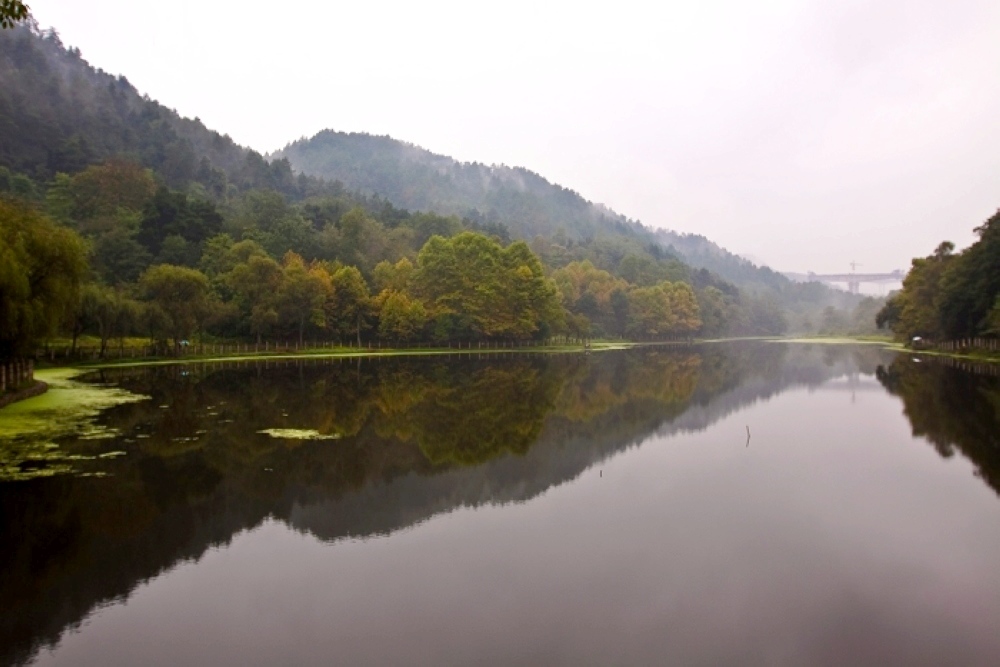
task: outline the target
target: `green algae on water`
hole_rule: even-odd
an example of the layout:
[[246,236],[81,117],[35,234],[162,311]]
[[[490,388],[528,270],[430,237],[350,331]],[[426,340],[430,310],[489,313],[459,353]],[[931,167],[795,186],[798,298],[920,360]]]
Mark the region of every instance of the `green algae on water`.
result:
[[339,434],[322,434],[315,430],[311,429],[272,428],[258,431],[258,433],[265,434],[275,438],[302,440],[333,440],[341,438]]
[[12,404],[0,410],[0,482],[20,480],[79,472],[73,463],[95,458],[66,452],[56,444],[56,440],[71,436],[84,440],[110,439],[119,435],[117,431],[95,423],[101,412],[117,405],[141,401],[149,398],[119,388],[80,382],[73,379],[83,371],[76,369],[48,369],[36,372],[35,377],[49,385],[48,391],[42,395]]

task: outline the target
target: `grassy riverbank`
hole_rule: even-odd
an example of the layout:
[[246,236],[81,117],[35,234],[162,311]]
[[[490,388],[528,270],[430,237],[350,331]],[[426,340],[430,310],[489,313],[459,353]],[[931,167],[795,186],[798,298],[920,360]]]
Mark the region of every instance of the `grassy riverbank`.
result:
[[851,344],[855,345],[860,344],[879,345],[886,349],[920,356],[941,357],[977,362],[1000,363],[1000,354],[977,350],[955,351],[932,349],[913,349],[887,336],[830,337],[817,336],[814,337],[776,338],[768,339],[776,342],[820,344],[831,345]]
[[592,343],[588,346],[576,344],[530,345],[507,347],[479,347],[474,344],[467,347],[402,348],[376,347],[326,347],[304,348],[292,351],[266,351],[228,352],[221,354],[183,354],[178,356],[130,357],[118,359],[87,359],[70,362],[61,361],[51,365],[40,362],[40,368],[57,369],[69,368],[76,369],[95,369],[102,368],[176,364],[181,363],[204,363],[261,360],[274,360],[334,358],[414,356],[437,356],[483,354],[514,354],[537,353],[553,354],[608,351],[633,347],[635,343],[620,341],[602,341]]
[[876,345],[890,350],[930,356],[938,356],[975,361],[1000,363],[1000,356],[978,351],[958,352],[935,350],[913,350],[887,336],[868,335],[864,336],[804,336],[782,337],[768,336],[698,339],[690,341],[640,342],[613,340],[592,341],[589,346],[578,344],[529,345],[504,347],[471,345],[460,347],[419,347],[407,348],[343,346],[333,347],[306,347],[296,350],[253,350],[251,345],[244,344],[245,352],[231,351],[235,344],[228,344],[224,353],[196,354],[184,354],[177,356],[139,356],[119,358],[85,359],[67,362],[61,359],[49,365],[42,359],[38,368],[60,369],[65,368],[87,369],[192,363],[205,363],[262,360],[275,360],[331,358],[464,355],[471,354],[501,354],[542,353],[551,354],[593,352],[627,349],[642,346],[671,346],[693,344],[713,344],[752,341],[792,344],[849,345]]

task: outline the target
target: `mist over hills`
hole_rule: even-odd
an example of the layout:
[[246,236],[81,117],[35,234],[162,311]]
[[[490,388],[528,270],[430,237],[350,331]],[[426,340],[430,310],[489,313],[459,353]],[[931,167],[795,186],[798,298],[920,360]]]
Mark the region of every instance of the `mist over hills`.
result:
[[301,139],[266,157],[235,142],[227,135],[207,128],[198,118],[188,118],[141,93],[122,75],[113,75],[90,65],[78,49],[65,46],[54,29],[43,30],[33,23],[3,33],[0,46],[0,165],[41,182],[117,156],[132,159],[154,170],[169,187],[188,189],[194,184],[207,196],[222,198],[254,188],[271,188],[294,200],[326,191],[377,195],[399,208],[462,217],[481,224],[504,224],[514,237],[529,239],[538,236],[577,240],[620,235],[671,250],[695,268],[705,268],[741,286],[786,287],[787,279],[765,267],[758,267],[702,236],[648,227],[522,167],[465,163],[392,138],[326,130],[309,139]]
[[[96,270],[106,281],[134,280],[154,262],[197,267],[210,235],[224,232],[234,241],[253,240],[278,259],[290,250],[307,260],[338,261],[358,267],[370,283],[377,263],[412,257],[433,233],[449,237],[466,229],[495,237],[504,243],[524,238],[551,272],[582,261],[638,287],[651,287],[665,280],[692,284],[704,309],[713,301],[721,304],[715,327],[705,326],[703,335],[753,335],[823,329],[825,307],[852,310],[859,299],[818,284],[799,285],[766,267],[759,267],[702,236],[648,227],[525,168],[462,162],[389,137],[327,131],[295,142],[266,157],[142,94],[125,78],[92,67],[77,49],[64,46],[57,33],[30,23],[0,33],[0,191],[27,200],[89,236]],[[68,179],[111,160],[124,160],[149,169],[161,191],[151,203],[142,198],[127,212],[111,205],[104,221],[84,220],[67,197]],[[596,323],[593,304],[575,295],[565,308]],[[366,212],[360,228],[345,227],[344,216],[354,208]],[[185,217],[204,209],[211,219],[189,224]],[[227,334],[247,335],[234,329]]]
[[605,207],[591,203],[574,191],[553,183],[525,168],[462,162],[389,137],[324,130],[312,138],[296,141],[268,157],[288,159],[294,170],[332,180],[339,180],[348,187],[385,197],[395,205],[406,208],[505,223],[519,237],[562,234],[577,240],[612,230],[622,233],[646,231],[631,221]]
[[649,227],[600,204],[592,202],[573,190],[554,183],[527,168],[459,161],[391,137],[323,130],[311,138],[303,138],[268,156],[272,159],[286,159],[296,172],[343,183],[348,188],[383,197],[397,207],[464,217],[479,221],[505,224],[515,236],[529,240],[538,235],[579,241],[597,236],[624,234],[672,251],[694,268],[705,268],[741,286],[780,288],[790,283],[782,275],[766,267],[759,267],[702,236]]
[[[111,158],[128,159],[151,169],[169,187],[190,190],[198,196],[219,200],[253,188],[270,188],[294,199],[325,189],[316,179],[295,178],[287,163],[279,160],[268,163],[259,153],[235,143],[228,135],[207,128],[198,118],[185,118],[163,104],[140,93],[123,75],[113,75],[89,64],[78,48],[66,47],[54,29],[42,30],[32,21],[0,33],[0,166],[41,184],[61,173],[72,174]],[[35,193],[15,189],[14,194],[30,197]]]

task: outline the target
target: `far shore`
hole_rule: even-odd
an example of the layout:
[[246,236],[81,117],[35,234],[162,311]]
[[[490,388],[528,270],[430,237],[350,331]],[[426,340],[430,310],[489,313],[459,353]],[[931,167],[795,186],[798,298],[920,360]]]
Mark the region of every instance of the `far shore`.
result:
[[976,353],[967,353],[933,350],[914,350],[889,337],[877,336],[754,336],[750,337],[727,337],[671,341],[618,341],[600,340],[585,344],[530,345],[509,347],[487,347],[383,348],[353,347],[322,348],[306,348],[292,352],[258,352],[188,355],[169,357],[150,357],[115,359],[94,359],[48,365],[41,361],[38,369],[78,369],[82,371],[93,369],[166,365],[194,363],[218,363],[240,361],[255,361],[337,358],[369,358],[423,356],[523,354],[558,354],[598,352],[656,346],[670,347],[752,341],[793,344],[849,345],[876,345],[892,351],[995,363],[1000,363],[1000,357]]
[[330,359],[358,359],[398,357],[547,354],[569,354],[594,353],[643,347],[683,347],[741,342],[755,342],[795,344],[842,345],[871,345],[897,352],[923,356],[945,357],[975,362],[1000,363],[1000,356],[931,350],[914,350],[887,337],[861,336],[857,337],[837,336],[799,337],[742,337],[650,342],[596,340],[588,344],[561,344],[557,345],[489,348],[359,348],[355,347],[329,348],[308,348],[293,352],[249,352],[241,354],[195,355],[164,358],[132,358],[117,360],[89,360],[66,364],[40,365],[36,372],[37,383],[16,393],[6,395],[0,407],[16,404],[44,393],[47,382],[69,380],[93,370],[135,367],[265,361],[284,361]]

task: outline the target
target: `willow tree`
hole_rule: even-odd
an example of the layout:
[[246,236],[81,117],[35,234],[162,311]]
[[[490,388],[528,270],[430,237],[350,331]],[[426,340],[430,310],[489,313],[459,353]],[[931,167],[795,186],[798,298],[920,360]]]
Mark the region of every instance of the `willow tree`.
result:
[[0,199],[0,359],[29,354],[40,339],[53,332],[77,297],[81,281],[87,270],[85,243],[73,231],[55,224],[52,220],[25,204]]

